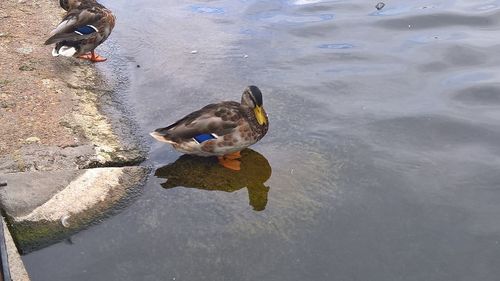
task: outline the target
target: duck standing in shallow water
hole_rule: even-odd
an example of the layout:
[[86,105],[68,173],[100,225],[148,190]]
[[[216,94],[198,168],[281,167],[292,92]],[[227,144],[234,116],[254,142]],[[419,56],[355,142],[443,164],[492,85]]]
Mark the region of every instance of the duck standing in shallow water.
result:
[[220,164],[227,168],[234,170],[240,170],[240,151],[257,142],[267,133],[269,124],[268,118],[263,106],[262,94],[258,87],[254,86],[249,86],[244,91],[240,103],[232,101],[225,101],[220,103],[208,105],[197,111],[191,113],[169,126],[164,128],[160,128],[151,133],[151,136],[160,141],[172,144],[175,149],[183,153],[201,156],[217,156]]
[[50,33],[50,38],[44,43],[47,45],[52,44],[56,44],[52,52],[52,56],[57,56],[76,57],[89,60],[93,62],[101,62],[107,59],[95,54],[94,49],[105,41],[109,36],[115,24],[115,18],[111,11],[94,0],[60,0],[60,4],[67,12],[60,24]]

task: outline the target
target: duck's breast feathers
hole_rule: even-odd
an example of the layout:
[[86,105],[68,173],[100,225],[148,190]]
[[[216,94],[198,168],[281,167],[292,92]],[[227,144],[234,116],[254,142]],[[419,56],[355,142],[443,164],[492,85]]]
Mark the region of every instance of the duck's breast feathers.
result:
[[82,4],[77,9],[73,9],[69,11],[58,26],[50,33],[51,37],[45,42],[46,45],[60,42],[65,40],[72,41],[78,41],[93,37],[101,37],[102,41],[108,37],[115,23],[115,17],[111,12],[101,5],[97,4],[92,7],[85,7],[86,5]]
[[244,112],[241,108],[240,104],[236,102],[221,102],[223,103],[207,105],[203,108],[188,115],[167,127],[155,130],[154,134],[164,136],[162,137],[176,143],[184,141],[189,141],[198,136],[206,134],[213,134],[219,136],[225,135],[233,132],[238,125],[238,123],[244,116]]

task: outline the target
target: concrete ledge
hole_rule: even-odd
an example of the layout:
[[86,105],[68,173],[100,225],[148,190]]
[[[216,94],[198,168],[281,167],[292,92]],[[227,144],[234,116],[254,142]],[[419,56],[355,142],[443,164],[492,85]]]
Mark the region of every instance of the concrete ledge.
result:
[[23,254],[41,247],[48,245],[65,238],[97,221],[101,220],[115,210],[121,209],[132,198],[141,192],[138,186],[142,185],[148,172],[148,168],[136,166],[132,167],[112,168],[101,168],[82,170],[70,170],[43,172],[31,172],[0,175],[9,185],[0,188],[0,202],[5,213],[9,227],[18,247]]
[[5,241],[7,252],[9,268],[10,276],[13,281],[31,281],[20,256],[8,229],[6,225],[5,221],[2,217],[3,223],[3,230]]

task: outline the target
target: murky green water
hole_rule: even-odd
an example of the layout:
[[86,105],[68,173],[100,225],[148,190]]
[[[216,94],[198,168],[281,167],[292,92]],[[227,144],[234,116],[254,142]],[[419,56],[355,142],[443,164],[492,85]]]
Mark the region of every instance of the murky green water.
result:
[[146,138],[152,146],[149,162],[155,169],[140,197],[121,213],[72,237],[71,242],[62,242],[25,256],[24,260],[34,280],[427,280],[498,280],[500,273],[500,66],[500,0],[387,1],[382,11],[375,10],[376,2],[360,0],[346,1],[294,0],[286,1],[180,1],[149,0],[117,2],[102,1],[117,14],[118,24],[110,42],[102,47],[111,59],[109,64],[98,66],[105,71],[124,66],[130,74],[130,82],[122,96],[132,106],[143,134],[169,123],[203,105],[220,100],[239,100],[243,88],[249,84],[257,84],[264,91],[264,102],[271,124],[269,134],[246,154],[247,166],[237,178],[211,165],[210,161],[183,157],[168,146]]

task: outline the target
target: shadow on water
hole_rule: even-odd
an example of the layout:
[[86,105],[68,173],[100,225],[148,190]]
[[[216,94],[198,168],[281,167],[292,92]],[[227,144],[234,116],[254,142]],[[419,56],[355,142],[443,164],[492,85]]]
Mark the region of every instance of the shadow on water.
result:
[[236,172],[218,165],[215,158],[210,158],[187,155],[180,156],[175,162],[162,167],[155,171],[155,177],[167,179],[161,186],[166,189],[169,189],[181,186],[188,188],[194,188],[202,190],[215,191],[234,192],[246,187],[248,191],[249,203],[255,211],[261,211],[265,209],[268,201],[268,193],[270,188],[264,184],[270,177],[272,173],[271,166],[265,157],[256,151],[250,149],[246,149],[241,152],[241,170]]

